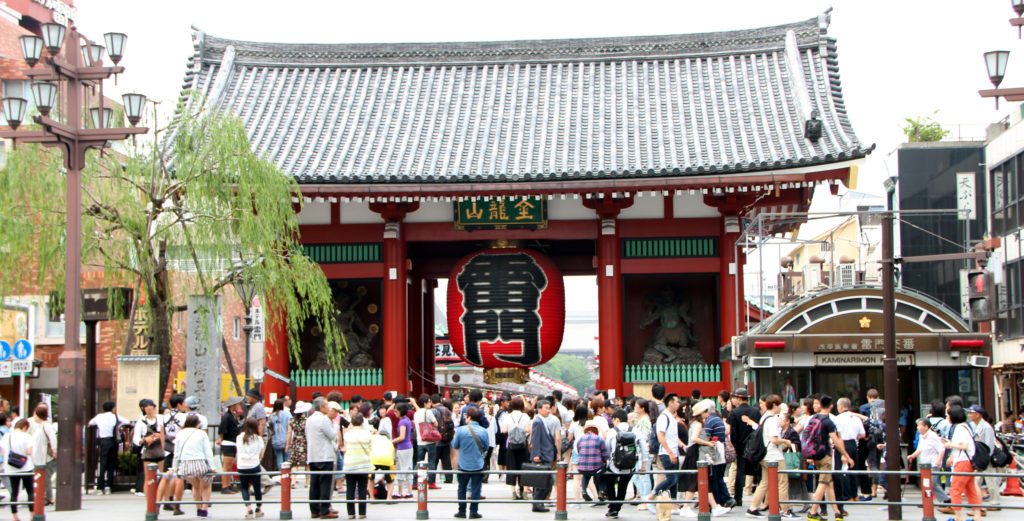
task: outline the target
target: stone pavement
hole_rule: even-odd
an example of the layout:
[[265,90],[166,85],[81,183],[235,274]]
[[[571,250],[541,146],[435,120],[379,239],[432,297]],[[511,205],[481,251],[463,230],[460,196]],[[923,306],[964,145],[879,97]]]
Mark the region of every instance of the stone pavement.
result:
[[[93,521],[132,520],[143,521],[145,517],[145,498],[121,493],[107,496],[84,496],[82,510],[74,512],[57,512],[47,508],[47,521]],[[480,511],[486,521],[554,521],[554,512],[543,514],[530,512],[530,504],[523,502],[496,504],[481,504]],[[368,512],[368,520],[415,520],[416,504],[412,503],[387,505],[379,502],[370,502]],[[888,518],[885,507],[868,502],[849,506],[849,521],[880,521]],[[570,505],[568,511],[569,521],[605,521],[606,507],[594,508],[590,505]],[[243,520],[244,508],[238,505],[214,505],[210,511],[210,520]],[[455,503],[434,503],[429,506],[430,519],[451,520],[457,508]],[[502,484],[484,484],[483,495],[490,500],[510,500],[510,489]],[[619,519],[641,521],[656,521],[656,517],[631,505],[624,505]],[[986,521],[1019,521],[1024,510],[1005,509],[988,513]],[[430,491],[430,499],[455,500],[456,484],[444,484],[442,490]],[[170,512],[160,511],[160,519],[189,521],[197,519],[194,506],[184,506],[185,516],[172,516]],[[906,505],[903,509],[903,519],[916,521],[922,518],[921,508]],[[292,509],[294,519],[310,519],[309,507],[305,504],[295,504]],[[279,520],[279,504],[265,505],[266,521]],[[737,508],[728,514],[714,519],[752,519],[745,516],[743,509]],[[920,497],[916,488],[907,486],[905,501],[913,503],[919,502]],[[1004,498],[1003,505],[1024,508],[1024,498]],[[214,493],[213,501],[241,501],[240,495],[225,495]],[[308,493],[301,485],[294,490],[293,500],[305,500]],[[339,519],[347,519],[344,504],[333,503],[332,507],[340,513]],[[278,486],[265,498],[277,501],[281,495]],[[0,519],[9,519],[9,510],[5,506],[0,511]],[[27,521],[32,518],[29,512],[21,510],[21,519]],[[937,519],[944,521],[950,516],[937,513]],[[687,518],[673,516],[679,520]]]

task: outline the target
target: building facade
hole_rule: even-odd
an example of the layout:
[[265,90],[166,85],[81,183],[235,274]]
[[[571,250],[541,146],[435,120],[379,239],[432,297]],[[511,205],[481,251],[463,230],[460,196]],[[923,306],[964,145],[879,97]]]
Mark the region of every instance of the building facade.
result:
[[[563,275],[596,275],[599,305],[599,387],[629,394],[624,367],[672,363],[723,364],[718,348],[738,332],[736,304],[742,300],[742,257],[735,247],[742,219],[758,212],[807,209],[815,185],[849,183],[852,170],[871,149],[854,134],[843,102],[835,44],[827,15],[781,26],[719,33],[568,40],[460,43],[299,45],[229,40],[196,31],[184,102],[235,113],[247,127],[253,147],[298,180],[301,189],[300,232],[307,254],[321,265],[347,311],[362,364],[381,372],[381,380],[348,387],[364,396],[429,389],[435,381],[433,287],[465,255],[510,242],[548,255]],[[300,361],[290,364],[280,329],[267,338],[267,371],[286,376],[324,366],[315,329],[302,340]],[[287,379],[264,381],[266,394],[287,392]],[[318,389],[299,387],[300,399]],[[707,387],[723,388],[725,378]]]

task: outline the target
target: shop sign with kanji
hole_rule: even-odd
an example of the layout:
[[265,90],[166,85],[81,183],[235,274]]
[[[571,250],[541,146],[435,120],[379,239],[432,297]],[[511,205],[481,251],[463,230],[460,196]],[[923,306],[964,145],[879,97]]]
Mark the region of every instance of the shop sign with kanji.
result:
[[543,229],[547,227],[546,203],[543,199],[534,197],[512,197],[510,198],[469,200],[455,203],[455,227],[459,230],[488,229]]

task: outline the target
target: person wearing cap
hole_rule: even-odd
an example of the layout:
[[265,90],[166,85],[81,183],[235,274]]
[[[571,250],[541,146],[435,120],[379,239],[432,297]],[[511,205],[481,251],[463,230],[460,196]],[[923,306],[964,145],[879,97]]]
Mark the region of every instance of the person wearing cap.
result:
[[311,476],[309,498],[312,518],[329,519],[336,519],[338,514],[330,510],[330,501],[332,488],[333,476],[330,472],[334,470],[339,432],[331,418],[333,406],[324,397],[319,397],[313,400],[313,411],[306,420],[305,429],[307,444],[307,459],[310,472],[323,472]]
[[206,416],[199,412],[201,406],[200,401],[196,396],[187,396],[178,408],[188,416],[196,416],[199,421],[199,430],[208,430],[208,420]]
[[[237,452],[237,447],[235,441],[241,432],[240,420],[243,414],[243,397],[234,396],[225,401],[226,409],[221,419],[219,429],[219,436],[217,442],[221,449],[222,467],[225,473],[233,472],[235,468]],[[221,477],[221,494],[233,494],[238,493],[240,489],[232,484],[232,479],[230,475],[224,473]]]
[[[989,455],[993,454],[996,448],[996,440],[994,428],[985,418],[985,410],[981,405],[973,404],[967,410],[967,416],[973,429],[974,437],[977,443],[985,444],[989,450]],[[976,477],[976,484],[979,490],[984,485],[988,492],[988,502],[990,506],[988,510],[999,510],[1000,496],[999,490],[1000,488],[999,477],[991,475]],[[986,472],[990,473],[1002,472],[1001,468],[990,465]]]
[[[761,414],[759,410],[748,403],[750,396],[748,391],[744,386],[734,390],[730,399],[734,410],[729,414],[727,422],[730,427],[730,437],[737,454],[742,455],[748,438],[754,430],[747,421],[759,422]],[[745,458],[737,457],[735,462],[736,468],[736,476],[734,486],[733,496],[736,506],[741,506],[744,491],[752,486],[754,469],[749,469]],[[748,478],[751,484],[747,484]]]
[[[588,502],[592,501],[587,489],[591,480],[596,478],[598,474],[603,468],[609,456],[609,451],[607,445],[600,434],[600,429],[593,419],[586,421],[583,427],[583,434],[576,444],[576,451],[578,455],[577,468],[582,476],[582,498]],[[604,490],[599,479],[597,485],[598,490]]]
[[254,388],[250,388],[245,394],[245,400],[248,406],[248,411],[245,418],[252,418],[256,419],[259,425],[259,434],[261,437],[265,434],[267,415],[265,408],[262,402],[262,397],[258,390]]

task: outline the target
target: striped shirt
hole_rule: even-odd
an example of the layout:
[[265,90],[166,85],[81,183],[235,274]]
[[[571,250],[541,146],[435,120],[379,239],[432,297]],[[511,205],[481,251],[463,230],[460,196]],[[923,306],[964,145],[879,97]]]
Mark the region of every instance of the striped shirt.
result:
[[371,462],[371,445],[372,441],[370,432],[362,428],[355,427],[347,430],[344,434],[344,439],[346,450],[344,460],[344,466],[343,470],[348,471],[373,470],[374,468]]
[[577,466],[580,471],[585,472],[591,472],[599,470],[603,468],[609,456],[607,445],[601,437],[592,433],[587,433],[579,440],[578,445],[579,460]]

